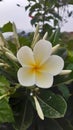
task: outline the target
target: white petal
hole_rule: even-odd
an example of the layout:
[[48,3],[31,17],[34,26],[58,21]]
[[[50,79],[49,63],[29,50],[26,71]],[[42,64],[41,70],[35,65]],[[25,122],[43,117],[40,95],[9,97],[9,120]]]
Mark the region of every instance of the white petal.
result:
[[17,54],[17,56],[18,60],[22,66],[27,66],[25,65],[29,66],[33,64],[34,64],[34,59],[32,50],[28,47],[26,46],[21,47],[18,51]]
[[41,88],[50,88],[53,84],[53,76],[50,74],[45,73],[43,72],[39,72],[38,74],[37,72],[35,79],[36,77],[36,85]]
[[48,60],[43,64],[43,71],[44,71],[53,75],[55,75],[59,74],[62,70],[64,66],[64,62],[62,58],[61,57],[56,55],[51,55],[53,56],[50,56]]
[[52,46],[50,42],[43,39],[44,40],[39,40],[34,47],[33,51],[34,55],[34,56],[36,63],[40,65],[41,64],[45,61],[47,60],[50,55],[52,50]]
[[31,86],[35,84],[35,73],[32,73],[31,68],[27,67],[23,67],[25,68],[21,68],[19,69],[17,74],[19,83],[23,86]]
[[37,112],[39,116],[43,121],[44,119],[44,115],[40,105],[36,97],[35,96],[33,97],[35,102]]

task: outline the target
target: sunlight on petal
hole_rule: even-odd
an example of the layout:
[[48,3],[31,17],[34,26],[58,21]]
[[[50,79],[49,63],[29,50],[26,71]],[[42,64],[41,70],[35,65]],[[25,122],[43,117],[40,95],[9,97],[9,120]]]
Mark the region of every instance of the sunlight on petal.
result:
[[56,55],[51,55],[53,56],[50,56],[48,60],[44,63],[42,67],[44,72],[47,72],[53,75],[55,75],[59,74],[62,70],[64,66],[64,62],[62,58],[61,57]]
[[36,80],[36,85],[41,88],[50,88],[53,84],[53,76],[51,74],[43,73],[45,72],[41,72],[37,73],[35,78]]
[[37,64],[41,64],[45,61],[47,60],[50,55],[52,50],[52,46],[50,42],[45,40],[41,40],[37,42],[33,50],[35,60]]
[[26,46],[21,47],[18,51],[17,56],[18,60],[23,67],[27,65],[27,66],[31,66],[30,65],[35,63],[34,60],[33,54],[32,50],[28,47]]
[[18,78],[19,81],[22,86],[31,86],[35,84],[35,73],[31,73],[31,68],[27,67],[23,67],[25,68],[21,68],[19,69],[17,74]]

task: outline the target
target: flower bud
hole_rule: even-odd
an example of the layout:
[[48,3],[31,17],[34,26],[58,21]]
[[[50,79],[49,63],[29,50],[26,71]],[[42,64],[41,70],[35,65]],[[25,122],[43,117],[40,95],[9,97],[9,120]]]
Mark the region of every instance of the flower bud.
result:
[[6,63],[0,63],[0,67],[9,68],[10,66]]
[[33,99],[34,98],[36,109],[39,117],[43,120],[44,120],[44,115],[40,105],[36,97],[34,95]]
[[6,52],[12,53],[8,48],[4,47],[2,47],[2,49],[5,53]]
[[33,49],[36,43],[39,39],[39,24],[37,24],[36,28],[33,39],[31,46],[32,50]]
[[58,44],[52,48],[52,53],[54,53],[59,49],[60,45],[61,44]]
[[60,74],[58,75],[66,75],[71,73],[73,71],[71,70],[62,70]]
[[14,22],[13,23],[13,27],[12,25],[13,28],[14,36],[17,47],[17,49],[20,48],[20,45],[18,36],[16,26]]
[[38,33],[31,46],[31,48],[35,48],[34,47],[36,43],[39,39],[40,35],[39,37],[39,33]]
[[5,52],[5,54],[9,59],[17,62],[18,61],[16,57],[11,53],[7,52]]
[[48,32],[46,32],[43,37],[43,39],[45,39],[46,41],[48,34]]
[[36,29],[34,35],[33,40],[34,42],[34,40],[38,34],[39,32],[39,24],[37,24]]
[[5,64],[4,63],[0,63],[0,67],[5,66]]
[[4,37],[2,33],[0,31],[0,47],[3,47],[5,45],[6,47],[8,43],[7,42]]

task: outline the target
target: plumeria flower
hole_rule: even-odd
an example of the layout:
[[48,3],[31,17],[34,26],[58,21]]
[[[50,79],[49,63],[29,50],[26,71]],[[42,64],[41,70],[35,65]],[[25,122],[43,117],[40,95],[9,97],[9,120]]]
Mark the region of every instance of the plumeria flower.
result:
[[50,88],[53,84],[54,77],[53,79],[53,77],[59,74],[62,70],[64,66],[64,62],[62,58],[61,57],[56,55],[52,55],[52,45],[49,41],[42,39],[43,40],[39,40],[34,47],[33,50],[27,46],[24,46],[19,49],[17,53],[17,58],[22,67],[19,69],[17,74],[19,83],[23,86],[29,86],[27,87],[35,85],[41,88]]

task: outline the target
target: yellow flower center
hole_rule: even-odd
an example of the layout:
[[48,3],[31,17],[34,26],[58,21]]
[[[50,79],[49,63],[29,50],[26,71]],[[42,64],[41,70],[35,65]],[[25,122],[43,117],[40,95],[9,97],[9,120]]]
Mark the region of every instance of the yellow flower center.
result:
[[40,70],[40,66],[36,64],[34,65],[33,66],[32,70],[36,72]]

